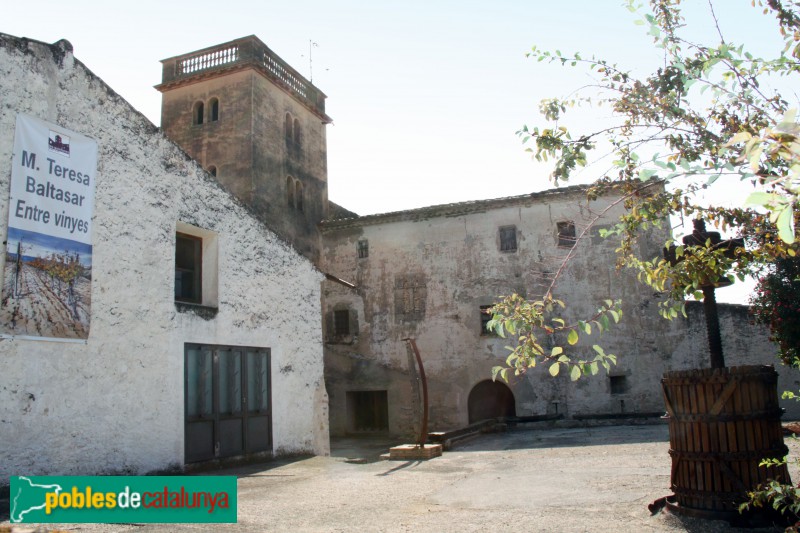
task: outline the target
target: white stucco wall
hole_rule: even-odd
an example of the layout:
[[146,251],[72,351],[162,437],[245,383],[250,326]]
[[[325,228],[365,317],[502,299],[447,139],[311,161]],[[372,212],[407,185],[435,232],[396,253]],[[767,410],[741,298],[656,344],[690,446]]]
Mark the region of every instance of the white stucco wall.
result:
[[[10,170],[16,114],[22,112],[97,139],[99,150],[93,230],[92,311],[90,336],[85,344],[0,338],[0,486],[12,475],[139,473],[182,466],[184,459],[184,342],[271,348],[273,453],[328,453],[327,400],[323,377],[319,271],[262,225],[205,172],[159,133],[158,129],[76,60],[64,40],[53,46],[0,34],[0,225],[4,241],[7,233]],[[175,231],[180,221],[218,234],[218,313],[208,320],[191,311],[178,311],[174,302]]]

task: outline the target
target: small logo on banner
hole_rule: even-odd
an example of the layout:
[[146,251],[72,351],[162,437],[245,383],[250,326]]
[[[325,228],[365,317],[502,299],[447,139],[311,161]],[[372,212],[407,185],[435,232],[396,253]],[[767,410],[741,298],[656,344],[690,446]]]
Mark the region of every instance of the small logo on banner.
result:
[[236,476],[15,476],[10,478],[10,522],[18,523],[235,523],[237,519],[237,489]]
[[70,155],[70,137],[56,132],[50,129],[48,143],[50,151],[60,153],[69,157]]

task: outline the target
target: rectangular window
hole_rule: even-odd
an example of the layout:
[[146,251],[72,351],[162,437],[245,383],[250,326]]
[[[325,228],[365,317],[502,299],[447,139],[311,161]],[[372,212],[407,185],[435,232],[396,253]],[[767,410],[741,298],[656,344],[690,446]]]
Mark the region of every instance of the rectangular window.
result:
[[369,245],[368,240],[359,240],[357,243],[357,250],[358,258],[361,259],[368,258],[369,254]]
[[202,239],[182,233],[176,233],[175,264],[175,301],[202,303]]
[[613,395],[625,394],[628,390],[626,376],[622,375],[616,376],[609,376],[610,386],[610,393]]
[[341,336],[346,336],[350,335],[350,311],[346,309],[344,310],[334,310],[334,335],[338,337]]
[[179,221],[176,224],[174,297],[177,310],[183,311],[194,305],[216,309],[218,305],[218,234],[212,231],[204,229]]
[[517,251],[517,241],[516,226],[505,226],[499,228],[500,246],[500,252],[513,252]]
[[557,222],[558,238],[558,246],[563,247],[574,247],[576,240],[576,232],[574,222],[571,221]]

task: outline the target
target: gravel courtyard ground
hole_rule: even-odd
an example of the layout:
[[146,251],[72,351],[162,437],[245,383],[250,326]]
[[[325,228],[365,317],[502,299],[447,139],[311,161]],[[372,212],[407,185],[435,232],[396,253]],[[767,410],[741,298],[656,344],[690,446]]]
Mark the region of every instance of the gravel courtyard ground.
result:
[[[119,525],[78,524],[57,526],[60,530],[98,532],[234,531],[247,532],[387,532],[610,531],[688,531],[693,532],[736,531],[724,522],[711,522],[661,513],[652,517],[646,505],[669,493],[668,431],[666,425],[651,425],[517,431],[481,436],[433,460],[423,462],[373,461],[391,442],[353,440],[335,441],[332,457],[318,457],[237,468],[213,473],[239,476],[238,524],[225,525],[180,524],[170,525],[125,524]],[[800,444],[786,439],[794,457],[800,450]],[[16,527],[12,531],[36,531],[36,527]],[[793,479],[800,479],[797,469],[792,470]],[[4,521],[0,530],[11,525]]]

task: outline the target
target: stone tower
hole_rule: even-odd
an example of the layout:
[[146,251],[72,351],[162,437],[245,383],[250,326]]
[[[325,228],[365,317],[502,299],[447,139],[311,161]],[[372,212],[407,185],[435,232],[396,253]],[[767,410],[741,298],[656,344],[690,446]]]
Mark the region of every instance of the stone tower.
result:
[[332,121],[325,113],[325,95],[253,35],[226,43],[163,60],[162,83],[155,87],[162,93],[161,125],[164,133],[217,178],[220,183],[251,208],[272,229],[315,263],[319,264],[320,240],[316,224],[328,215],[326,143],[326,125]]

